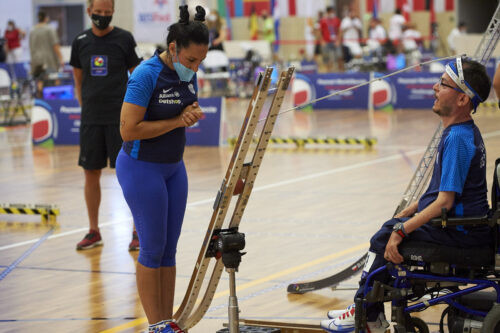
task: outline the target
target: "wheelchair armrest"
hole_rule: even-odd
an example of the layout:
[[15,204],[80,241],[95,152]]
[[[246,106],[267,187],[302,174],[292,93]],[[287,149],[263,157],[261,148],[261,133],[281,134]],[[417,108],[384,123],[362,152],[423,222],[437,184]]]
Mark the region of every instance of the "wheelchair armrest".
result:
[[477,217],[456,217],[448,218],[446,208],[443,208],[441,218],[435,218],[430,220],[430,223],[432,226],[445,228],[449,226],[466,225],[472,226],[479,225],[489,225],[491,228],[498,224],[500,225],[500,210],[495,211],[494,213],[490,218],[488,215]]

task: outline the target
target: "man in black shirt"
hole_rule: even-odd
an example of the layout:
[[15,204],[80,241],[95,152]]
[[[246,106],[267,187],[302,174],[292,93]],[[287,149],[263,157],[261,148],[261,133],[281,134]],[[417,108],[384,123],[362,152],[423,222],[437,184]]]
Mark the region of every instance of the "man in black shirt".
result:
[[[122,144],[119,128],[120,112],[127,85],[128,75],[141,61],[135,50],[136,44],[132,34],[122,29],[110,25],[114,8],[114,0],[89,0],[87,12],[92,22],[92,27],[78,35],[73,42],[72,46],[70,63],[73,67],[76,95],[81,107],[80,148],[79,165],[83,167],[85,176],[85,198],[89,217],[90,231],[77,246],[78,250],[88,249],[102,244],[98,223],[98,213],[101,196],[100,182],[101,170],[109,164],[111,168],[115,168],[115,161]],[[137,235],[134,230],[132,241],[129,246],[129,250],[137,250],[139,246]]]

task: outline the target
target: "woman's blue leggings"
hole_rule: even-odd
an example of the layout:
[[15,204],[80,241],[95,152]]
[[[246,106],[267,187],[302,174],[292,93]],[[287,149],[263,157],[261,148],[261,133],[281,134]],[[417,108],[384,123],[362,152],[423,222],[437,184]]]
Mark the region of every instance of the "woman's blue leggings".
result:
[[118,156],[116,164],[116,173],[124,195],[133,216],[140,243],[140,250],[138,262],[149,268],[168,267],[175,266],[175,259],[177,244],[180,234],[186,206],[188,187],[186,170],[183,161],[176,163],[155,163],[136,160],[121,150]]

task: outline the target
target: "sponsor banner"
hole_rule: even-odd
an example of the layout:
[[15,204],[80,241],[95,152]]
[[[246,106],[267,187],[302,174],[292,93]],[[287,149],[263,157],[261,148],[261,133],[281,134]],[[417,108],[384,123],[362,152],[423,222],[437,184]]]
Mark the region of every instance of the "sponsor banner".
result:
[[142,42],[157,43],[162,40],[165,40],[167,33],[167,28],[178,20],[179,11],[176,0],[134,0],[134,36],[136,41],[140,43]]
[[[315,74],[303,74],[296,74],[292,87],[292,92],[294,105],[299,105],[311,100],[329,95],[340,90],[343,90],[363,83],[367,83],[369,79],[369,73],[337,73]],[[359,88],[326,98],[313,104],[313,109],[366,109],[368,101],[368,84]]]
[[[386,78],[372,83],[372,99],[374,107],[378,109],[389,107],[396,109],[427,109],[431,108],[434,102],[434,96],[433,85],[437,82],[443,73],[415,72],[408,72]],[[369,73],[342,73],[308,74],[301,73],[296,75],[292,85],[292,93],[294,106],[300,105],[312,100],[324,97],[337,91],[344,90],[369,81]],[[368,109],[368,84],[361,87],[324,99],[313,104],[313,109]],[[374,78],[383,76],[383,74],[375,73]]]
[[431,108],[435,100],[434,96],[433,85],[438,82],[442,74],[443,73],[434,73],[420,72],[416,73],[409,72],[407,73],[402,73],[398,75],[390,77],[388,81],[393,85],[396,95],[394,104],[394,108],[404,109],[408,108],[417,109],[427,109]]
[[199,120],[196,124],[186,129],[186,145],[213,146],[219,146],[221,142],[221,124],[223,108],[225,107],[225,100],[221,97],[215,97],[211,98],[199,98],[199,104],[204,114],[203,118]]
[[52,140],[54,144],[65,145],[75,145],[79,144],[79,133],[81,114],[81,109],[76,99],[60,99],[44,100],[36,99],[32,114],[32,140],[35,145],[44,143]]
[[[369,73],[333,73],[331,74],[323,74],[311,75],[315,86],[317,98],[332,94],[341,90],[344,90],[360,84],[367,83],[369,80]],[[366,85],[356,89],[350,90],[317,102],[312,106],[315,108],[326,108],[333,105],[337,108],[346,109],[366,109],[368,101],[368,85]]]

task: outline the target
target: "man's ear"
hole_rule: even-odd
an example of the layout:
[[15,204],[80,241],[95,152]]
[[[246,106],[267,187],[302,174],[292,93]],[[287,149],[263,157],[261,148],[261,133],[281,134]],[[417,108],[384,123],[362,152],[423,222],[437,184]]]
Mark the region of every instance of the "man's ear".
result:
[[457,102],[459,107],[465,106],[472,102],[469,96],[465,94],[460,94]]

